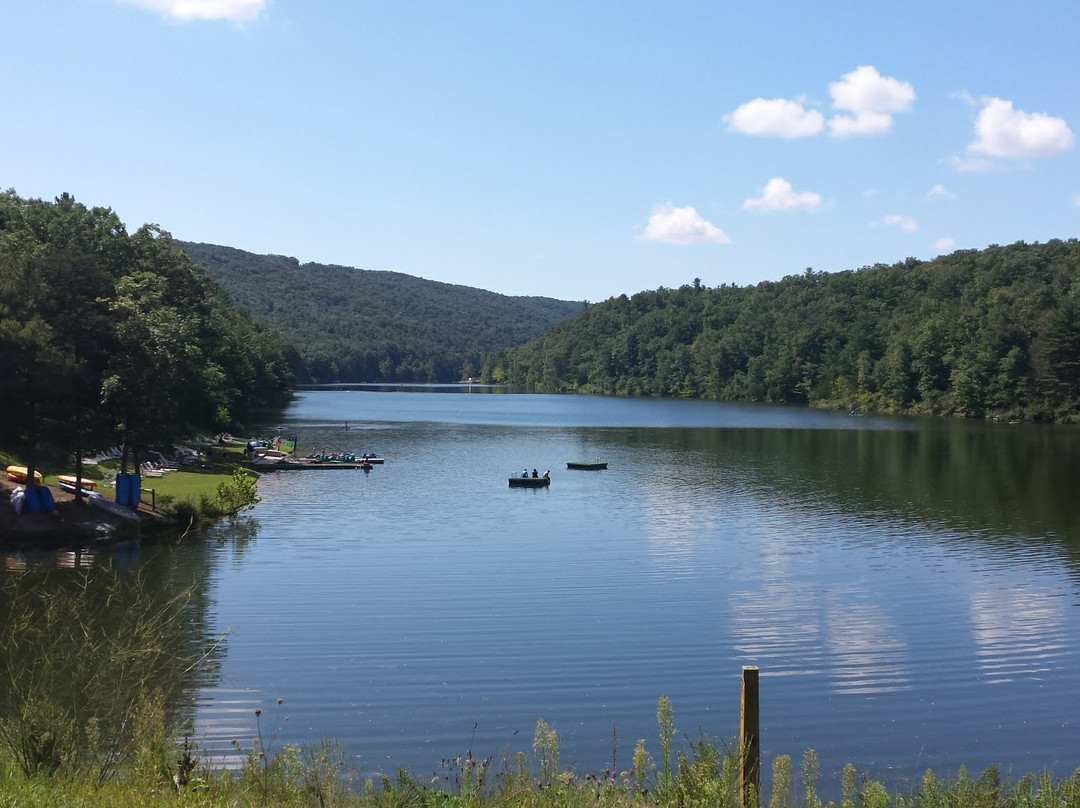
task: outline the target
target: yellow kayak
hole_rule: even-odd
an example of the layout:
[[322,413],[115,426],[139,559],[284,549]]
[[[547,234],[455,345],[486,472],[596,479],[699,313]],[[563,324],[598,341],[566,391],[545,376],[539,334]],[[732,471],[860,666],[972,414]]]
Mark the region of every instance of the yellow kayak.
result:
[[[14,482],[25,483],[27,479],[28,468],[24,466],[9,465],[6,470],[7,479]],[[43,478],[41,473],[35,470],[34,475],[35,483],[39,485],[43,483]]]

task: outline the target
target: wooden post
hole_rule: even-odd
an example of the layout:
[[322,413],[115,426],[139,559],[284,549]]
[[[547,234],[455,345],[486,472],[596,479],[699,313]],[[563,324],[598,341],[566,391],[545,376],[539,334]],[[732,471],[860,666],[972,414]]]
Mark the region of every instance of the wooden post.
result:
[[758,679],[759,669],[755,666],[744,666],[742,672],[741,716],[739,737],[740,747],[740,768],[739,779],[740,801],[744,808],[753,808],[760,804],[760,724]]

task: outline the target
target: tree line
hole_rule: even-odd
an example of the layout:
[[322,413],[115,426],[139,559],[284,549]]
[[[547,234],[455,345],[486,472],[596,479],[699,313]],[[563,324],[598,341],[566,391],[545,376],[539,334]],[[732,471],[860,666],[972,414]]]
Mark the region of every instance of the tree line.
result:
[[170,443],[196,429],[225,430],[245,423],[259,407],[284,405],[293,382],[286,342],[232,304],[217,283],[175,246],[168,232],[147,224],[130,234],[112,209],[88,208],[66,194],[52,202],[20,198],[12,189],[0,194],[0,412],[0,443],[36,464],[40,452],[82,453],[118,444],[132,452]]
[[711,399],[805,404],[849,410],[1071,422],[1080,420],[1080,242],[1072,239],[960,251],[925,262],[910,258],[902,262],[828,274],[810,269],[775,282],[705,288],[700,282],[609,299],[531,343],[489,354],[483,364],[483,378],[538,390],[623,395],[689,396]]
[[180,246],[227,290],[234,302],[277,331],[295,347],[292,368],[299,383],[372,382],[456,382],[479,375],[484,355],[543,336],[550,326],[577,315],[583,304],[541,297],[513,297],[464,286],[433,281],[400,273],[312,263],[301,264],[296,258],[255,254],[224,246],[184,242]]
[[534,390],[807,404],[863,412],[874,411],[1069,422],[1080,421],[1080,246],[1075,239],[961,251],[926,262],[913,259],[838,273],[806,272],[750,286],[689,284],[616,297],[592,306],[543,298],[513,298],[394,273],[307,264],[279,256],[258,256],[229,248],[176,242],[154,224],[130,233],[110,208],[87,208],[66,194],[49,203],[6,192],[0,198],[0,442],[35,463],[39,450],[88,451],[119,443],[135,451],[170,442],[195,429],[236,429],[261,408],[283,406],[298,372],[300,381],[455,381],[471,376]]

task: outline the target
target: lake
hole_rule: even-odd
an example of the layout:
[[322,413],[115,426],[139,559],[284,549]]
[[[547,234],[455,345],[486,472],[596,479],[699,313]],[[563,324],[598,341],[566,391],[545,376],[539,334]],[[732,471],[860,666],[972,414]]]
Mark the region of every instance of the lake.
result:
[[[836,792],[844,763],[901,788],[917,781],[928,767],[943,777],[997,763],[1018,775],[1048,769],[1064,777],[1080,765],[1080,575],[1080,509],[1073,483],[1080,478],[1080,430],[1064,427],[850,416],[802,409],[691,401],[507,394],[480,387],[407,391],[345,387],[301,392],[286,413],[261,431],[296,436],[300,447],[376,453],[387,460],[370,471],[273,472],[260,479],[261,502],[245,517],[177,547],[148,547],[131,564],[200,582],[205,600],[205,641],[227,633],[194,706],[196,741],[227,765],[233,738],[249,748],[257,726],[272,749],[331,736],[343,742],[367,776],[404,766],[420,776],[438,773],[441,759],[471,752],[479,758],[529,751],[540,718],[561,737],[560,763],[584,773],[629,766],[638,738],[658,760],[657,701],[670,697],[679,738],[733,740],[738,730],[741,667],[760,668],[762,750],[767,768],[776,755],[818,751],[824,795]],[[551,469],[549,489],[509,488],[510,474]],[[567,460],[606,459],[606,471],[567,471]]]

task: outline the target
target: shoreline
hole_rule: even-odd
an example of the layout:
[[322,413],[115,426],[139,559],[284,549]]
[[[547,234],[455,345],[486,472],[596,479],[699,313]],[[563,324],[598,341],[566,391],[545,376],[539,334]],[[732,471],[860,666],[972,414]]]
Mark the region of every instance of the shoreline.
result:
[[130,522],[86,503],[77,501],[75,495],[52,485],[45,486],[52,493],[56,508],[55,513],[35,512],[15,513],[10,500],[12,491],[20,484],[3,479],[0,483],[0,549],[55,549],[86,543],[102,544],[138,538],[140,526],[149,521],[163,520],[164,514],[155,511],[142,502],[136,512],[140,519],[139,523]]
[[[47,549],[110,544],[153,537],[162,529],[176,523],[176,517],[182,508],[185,522],[189,516],[212,519],[222,514],[203,512],[206,499],[214,500],[221,483],[229,482],[235,469],[247,467],[242,458],[243,445],[234,441],[225,446],[208,446],[200,449],[200,461],[169,473],[168,477],[149,477],[143,479],[143,499],[136,510],[139,522],[132,521],[76,500],[74,493],[61,489],[52,473],[45,474],[45,485],[53,495],[57,513],[15,513],[10,500],[12,490],[22,484],[0,478],[0,550]],[[115,500],[115,490],[102,486],[99,493],[108,500]],[[100,472],[92,472],[85,479],[96,479],[103,486]],[[14,456],[0,452],[11,464],[20,462]],[[113,473],[112,465],[104,469]]]

